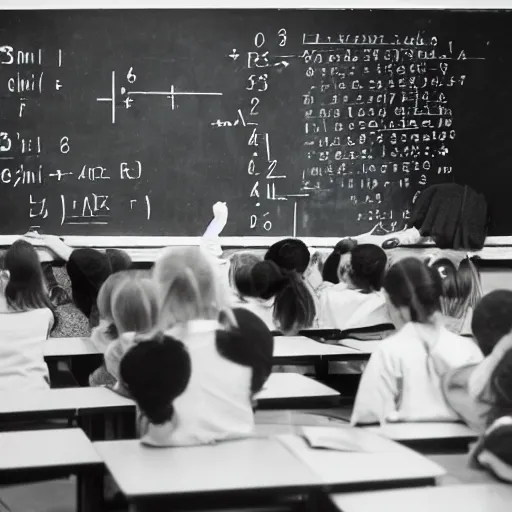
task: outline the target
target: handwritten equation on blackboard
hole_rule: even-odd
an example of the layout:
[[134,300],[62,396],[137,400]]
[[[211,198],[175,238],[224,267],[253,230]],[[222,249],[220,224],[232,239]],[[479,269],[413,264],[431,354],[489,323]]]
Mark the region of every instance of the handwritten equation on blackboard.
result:
[[[219,52],[219,61],[239,79],[243,72],[248,99],[223,118],[214,116],[196,121],[214,130],[236,130],[245,133],[246,159],[242,167],[250,209],[244,213],[247,231],[272,235],[280,204],[288,204],[293,211],[292,234],[298,235],[297,204],[307,210],[308,201],[328,196],[334,189],[346,191],[344,201],[357,211],[357,222],[375,222],[388,231],[400,230],[409,216],[412,202],[424,188],[435,182],[449,180],[453,167],[450,157],[451,145],[457,136],[457,118],[452,106],[453,99],[468,83],[467,67],[485,60],[487,48],[484,44],[477,54],[470,54],[454,40],[438,40],[435,34],[419,33],[390,37],[379,34],[333,33],[301,33],[301,40],[292,39],[287,28],[283,27],[271,34],[264,31],[246,35],[251,42],[244,51],[234,48],[227,54]],[[0,117],[0,187],[26,189],[26,224],[42,226],[48,218],[59,219],[60,225],[103,225],[129,214],[134,215],[142,229],[152,218],[151,192],[155,186],[145,174],[144,151],[141,147],[140,157],[107,166],[90,154],[79,154],[82,166],[68,165],[65,156],[74,152],[74,133],[68,133],[64,124],[59,138],[37,130],[38,109],[45,97],[60,98],[65,106],[68,83],[58,72],[65,68],[67,60],[80,58],[75,54],[67,55],[66,49],[21,48],[0,39],[0,97],[16,105]],[[82,93],[91,109],[104,107],[105,122],[122,132],[124,122],[140,99],[163,98],[168,102],[168,122],[173,124],[173,112],[194,97],[223,104],[225,92],[206,83],[200,89],[182,89],[168,76],[168,87],[140,88],[139,72],[135,64],[125,69],[97,70],[97,79],[106,93],[94,96]],[[276,83],[286,79],[291,69],[299,69],[304,78],[295,89],[297,110],[301,111],[304,164],[294,169],[278,160],[273,150],[276,142],[266,121],[265,110],[269,97],[279,93]],[[408,203],[399,208],[386,201],[386,197],[398,189],[413,191]],[[75,185],[70,193],[48,194],[54,184],[82,183],[95,186],[84,187],[85,194],[77,194]],[[60,165],[41,164],[41,154],[54,154]],[[300,186],[290,192],[291,174],[300,176]],[[116,187],[101,191],[104,182],[120,184]],[[162,173],[169,172],[162,161]]]

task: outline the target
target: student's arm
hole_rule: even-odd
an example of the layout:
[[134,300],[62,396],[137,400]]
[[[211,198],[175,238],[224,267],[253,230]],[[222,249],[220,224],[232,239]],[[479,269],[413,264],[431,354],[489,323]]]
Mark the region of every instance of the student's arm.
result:
[[394,370],[390,355],[385,352],[381,345],[372,355],[365,369],[360,382],[355,402],[351,420],[351,425],[361,424],[380,423],[384,423],[389,415],[395,412],[396,408],[396,402],[399,392],[399,379]]
[[223,230],[227,223],[228,217],[228,209],[226,203],[222,202],[218,202],[213,205],[213,211],[214,217],[207,228],[201,240],[201,246],[212,256],[216,258],[220,257],[222,254],[222,248],[219,237],[220,234]]
[[104,320],[100,320],[99,325],[95,327],[91,330],[91,334],[90,338],[92,343],[97,350],[104,354],[110,345],[113,341],[111,337],[109,336],[107,331],[109,327],[109,323]]
[[468,389],[470,395],[475,398],[482,398],[488,385],[493,372],[505,354],[510,350],[512,350],[512,333],[509,333],[502,338],[495,346],[491,354],[486,357],[474,370],[469,380]]
[[67,262],[69,259],[74,249],[67,245],[58,237],[54,235],[41,235],[36,232],[30,232],[25,235],[24,238],[35,246],[38,247],[45,247],[55,254],[58,257],[62,259]]

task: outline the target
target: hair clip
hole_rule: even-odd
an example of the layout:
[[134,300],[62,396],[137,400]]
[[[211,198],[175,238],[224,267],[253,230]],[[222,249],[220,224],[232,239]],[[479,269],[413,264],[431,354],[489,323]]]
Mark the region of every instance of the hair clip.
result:
[[444,266],[442,266],[438,268],[438,272],[440,276],[442,279],[446,279],[447,278],[446,269]]

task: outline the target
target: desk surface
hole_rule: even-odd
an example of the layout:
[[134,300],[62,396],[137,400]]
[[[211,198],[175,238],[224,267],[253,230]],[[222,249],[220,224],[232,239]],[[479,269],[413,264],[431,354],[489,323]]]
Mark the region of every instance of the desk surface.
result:
[[[318,342],[302,336],[286,337],[288,336],[278,336],[274,338],[274,358],[285,359],[294,359],[298,358],[311,359],[322,359],[329,360],[352,359],[362,354],[357,350],[337,345],[331,345]],[[81,356],[82,355],[99,355],[102,353],[97,350],[88,338],[50,338],[45,342],[44,349],[44,355],[48,358]]]
[[363,452],[346,452],[330,450],[312,449],[303,438],[290,435],[278,436],[299,459],[305,463],[317,474],[324,484],[339,489],[345,489],[362,487],[367,489],[373,485],[377,486],[382,485],[397,486],[409,482],[417,482],[437,479],[445,474],[443,468],[413,451],[387,439],[375,435],[362,429],[347,427],[336,427],[346,429],[353,437],[354,443],[367,445],[367,449]]
[[362,354],[359,351],[346,347],[338,345],[332,345],[319,342],[303,336],[280,336],[274,338],[274,358],[278,358],[282,359],[287,358],[291,359],[298,358],[315,358],[327,360],[339,360],[356,358]]
[[89,440],[81,429],[58,429],[54,430],[41,430],[0,433],[0,473],[9,471],[48,468],[69,467],[75,467],[101,464],[102,461]]
[[497,479],[490,472],[483,469],[470,467],[468,454],[448,454],[428,455],[429,459],[445,469],[446,474],[441,481],[443,485],[463,484],[496,483]]
[[273,400],[295,399],[306,398],[304,399],[333,397],[341,396],[339,392],[311,378],[299,374],[291,373],[275,373],[271,374],[264,387],[256,396],[257,400],[270,402]]
[[122,492],[129,498],[148,497],[159,495],[185,495],[207,493],[248,492],[262,490],[294,489],[298,490],[319,487],[321,483],[317,476],[306,466],[298,462],[296,457],[276,439],[255,438],[195,447],[155,448],[143,446],[139,441],[114,441],[93,443]]
[[374,510],[378,510],[398,512],[409,512],[413,510],[417,512],[450,512],[454,510],[462,510],[466,512],[507,512],[511,510],[512,498],[512,487],[504,484],[480,484],[468,486],[427,487],[421,488],[385,491],[342,494],[333,495],[329,498],[341,512],[364,512]]
[[84,387],[53,389],[31,392],[0,392],[0,419],[7,415],[19,415],[25,413],[30,413],[56,411],[67,411],[88,412],[130,409],[134,406],[134,402],[130,399],[121,396],[106,388],[98,387],[94,388]]
[[388,423],[382,426],[365,427],[365,430],[388,438],[397,441],[421,441],[441,439],[476,439],[479,435],[465,425],[460,423],[436,422],[420,422],[416,423]]
[[343,346],[357,350],[366,355],[367,357],[373,353],[382,342],[384,340],[373,340],[365,341],[350,339],[343,339],[338,342]]
[[101,353],[93,344],[89,338],[70,337],[68,338],[50,338],[44,342],[44,354],[45,358],[68,357],[88,355],[101,355]]

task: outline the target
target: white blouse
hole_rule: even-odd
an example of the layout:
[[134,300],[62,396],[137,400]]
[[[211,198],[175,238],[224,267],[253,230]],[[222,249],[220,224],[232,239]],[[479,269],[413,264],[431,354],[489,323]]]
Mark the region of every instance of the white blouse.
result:
[[48,336],[54,320],[52,311],[47,308],[36,309],[24,312],[11,312],[1,308],[0,313],[0,391],[21,390],[29,391],[49,388],[49,374],[47,365],[44,359],[44,343]]
[[414,421],[457,421],[457,416],[446,403],[442,390],[442,380],[448,371],[465,365],[479,363],[483,358],[481,351],[474,341],[454,334],[442,326],[433,327],[411,322],[407,324],[395,334],[383,340],[371,357],[361,379],[352,415],[352,424],[382,422],[387,420]]

